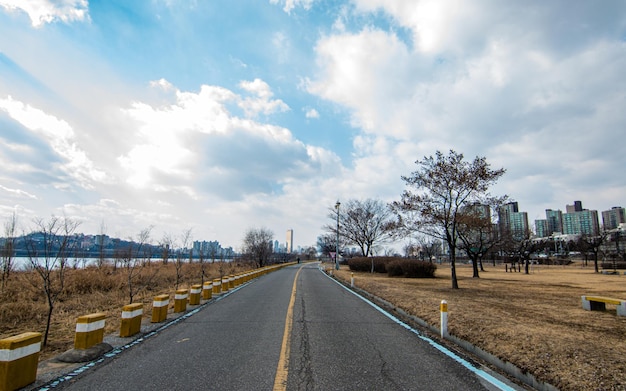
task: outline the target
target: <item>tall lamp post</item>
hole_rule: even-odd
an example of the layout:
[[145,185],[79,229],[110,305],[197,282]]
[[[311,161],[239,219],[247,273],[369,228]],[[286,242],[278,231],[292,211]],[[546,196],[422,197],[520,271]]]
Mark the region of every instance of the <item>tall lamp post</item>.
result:
[[337,213],[337,222],[336,239],[336,243],[335,262],[335,270],[339,270],[338,256],[339,254],[339,211],[340,203],[338,200],[335,205],[335,206]]

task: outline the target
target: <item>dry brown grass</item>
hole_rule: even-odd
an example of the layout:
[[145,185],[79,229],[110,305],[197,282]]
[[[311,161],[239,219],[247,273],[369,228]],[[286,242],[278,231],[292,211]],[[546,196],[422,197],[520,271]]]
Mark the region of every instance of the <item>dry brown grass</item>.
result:
[[[41,352],[40,360],[48,359],[73,347],[76,320],[79,316],[102,311],[107,314],[105,334],[119,332],[121,310],[124,305],[129,303],[127,279],[127,275],[123,269],[114,270],[108,266],[101,269],[67,270],[65,289],[55,307],[52,318],[48,344]],[[46,298],[40,289],[41,281],[33,272],[14,272],[4,291],[0,293],[0,339],[30,331],[44,333],[47,309]],[[175,265],[171,262],[167,265],[155,263],[136,270],[140,272],[136,287],[141,288],[133,301],[144,303],[144,318],[150,318],[153,298],[159,294],[174,292],[176,278]],[[205,263],[206,280],[251,269],[251,266],[245,264],[217,262],[213,264]],[[183,265],[181,288],[187,288],[201,282],[201,272],[199,263]]]
[[[486,266],[479,279],[473,279],[471,267],[461,266],[457,268],[460,289],[452,290],[448,265],[441,265],[434,279],[389,278],[385,274],[355,273],[355,285],[438,327],[440,314],[439,307],[441,300],[447,300],[449,309],[449,333],[467,341],[532,374],[541,381],[547,382],[563,390],[626,390],[626,318],[616,316],[615,306],[605,312],[582,310],[581,295],[592,294],[626,299],[626,276],[595,274],[592,267],[583,268],[579,265],[535,267],[531,274],[505,273],[504,266]],[[348,282],[351,274],[346,267],[334,274]]]

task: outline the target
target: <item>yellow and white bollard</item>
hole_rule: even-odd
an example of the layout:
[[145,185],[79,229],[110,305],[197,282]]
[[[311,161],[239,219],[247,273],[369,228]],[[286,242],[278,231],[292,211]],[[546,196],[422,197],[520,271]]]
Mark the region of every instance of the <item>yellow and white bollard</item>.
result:
[[184,312],[186,310],[188,298],[189,296],[189,290],[187,289],[180,289],[175,291],[175,296],[174,309],[174,313]]
[[351,273],[351,287],[354,288],[354,273]]
[[207,281],[203,283],[202,297],[204,300],[208,300],[212,298],[212,289],[213,291],[212,285],[212,281]]
[[123,306],[121,320],[120,333],[120,337],[129,337],[134,335],[140,332],[142,318],[143,312],[143,303],[134,303]]
[[87,349],[103,342],[104,331],[106,314],[102,313],[95,313],[92,314],[81,316],[77,319],[75,336],[74,347],[76,349]]
[[41,346],[42,334],[34,332],[28,332],[0,340],[0,391],[13,391],[35,382],[36,378],[39,355]]
[[441,321],[441,337],[444,338],[448,336],[448,305],[446,300],[442,300],[440,305]]
[[235,276],[233,275],[229,275],[229,289],[234,289],[235,287]]
[[152,312],[152,316],[151,323],[159,323],[165,321],[167,317],[167,313],[169,304],[169,295],[165,294],[159,295],[154,297],[153,301]]
[[202,291],[202,285],[198,284],[194,284],[196,285],[192,285],[190,292],[189,299],[189,304],[192,305],[199,305]]
[[228,291],[229,289],[229,277],[227,276],[223,276],[221,282],[222,280],[221,287],[222,293],[224,293]]
[[221,279],[214,279],[213,282],[212,287],[213,291],[213,295],[220,295],[221,293]]

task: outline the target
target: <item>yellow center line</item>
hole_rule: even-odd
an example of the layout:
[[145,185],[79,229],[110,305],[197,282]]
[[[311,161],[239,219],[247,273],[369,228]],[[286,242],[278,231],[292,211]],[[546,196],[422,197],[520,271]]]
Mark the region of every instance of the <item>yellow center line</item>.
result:
[[286,390],[287,384],[289,366],[290,346],[291,334],[293,319],[293,309],[295,301],[297,282],[298,276],[304,265],[301,265],[295,276],[290,300],[287,311],[281,349],[273,389],[275,391],[281,391]]

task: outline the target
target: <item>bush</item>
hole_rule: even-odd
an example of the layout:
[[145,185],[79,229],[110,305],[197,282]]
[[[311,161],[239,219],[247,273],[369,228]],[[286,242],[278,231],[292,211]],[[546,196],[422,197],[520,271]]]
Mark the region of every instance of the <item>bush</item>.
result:
[[355,271],[372,272],[372,261],[374,264],[374,272],[379,273],[387,273],[386,265],[393,260],[397,259],[393,257],[356,257],[348,260],[348,265],[351,271]]
[[408,278],[433,278],[437,267],[434,263],[408,259],[395,259],[387,264],[387,272],[390,277],[401,276]]

